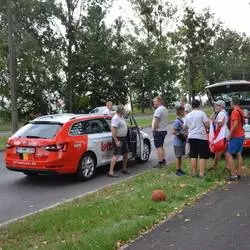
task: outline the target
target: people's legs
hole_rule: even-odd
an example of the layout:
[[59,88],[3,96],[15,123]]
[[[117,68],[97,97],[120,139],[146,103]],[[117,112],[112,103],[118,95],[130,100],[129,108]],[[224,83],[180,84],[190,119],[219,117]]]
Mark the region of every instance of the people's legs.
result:
[[212,168],[217,169],[218,168],[218,164],[221,158],[222,153],[218,152],[220,153],[215,153],[214,161],[213,166]]
[[110,175],[114,175],[114,168],[116,164],[118,157],[118,155],[113,155],[113,158],[112,156],[110,167],[108,175],[109,174]]
[[163,146],[161,147],[156,148],[157,150],[157,154],[160,162],[164,161],[165,159],[165,150]]
[[182,169],[181,168],[182,158],[181,157],[177,157],[176,160],[176,170]]
[[197,158],[191,158],[192,172],[192,176],[196,176],[197,166]]
[[231,176],[235,176],[236,174],[235,170],[235,166],[234,162],[233,155],[231,154],[227,151],[226,153],[226,157],[228,166],[231,171]]
[[128,153],[127,152],[123,154],[123,170],[127,170],[128,157]]
[[159,160],[159,164],[165,164],[165,152],[164,145],[163,147],[165,137],[167,133],[166,131],[157,131],[153,133],[154,137],[154,143],[156,148],[157,154]]
[[208,160],[204,159],[201,158],[199,162],[200,172],[199,171],[199,176],[202,177],[204,176],[204,171],[206,167],[206,163],[207,161]]
[[243,163],[242,154],[241,153],[237,153],[237,175],[240,176],[241,176],[242,170],[242,161]]

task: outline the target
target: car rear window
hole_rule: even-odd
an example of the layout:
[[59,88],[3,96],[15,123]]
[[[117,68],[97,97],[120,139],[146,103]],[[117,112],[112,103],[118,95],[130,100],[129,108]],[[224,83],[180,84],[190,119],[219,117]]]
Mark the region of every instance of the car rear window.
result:
[[27,124],[19,130],[14,134],[15,137],[24,138],[54,138],[59,130],[62,126],[61,124],[45,123],[30,123],[28,124]]

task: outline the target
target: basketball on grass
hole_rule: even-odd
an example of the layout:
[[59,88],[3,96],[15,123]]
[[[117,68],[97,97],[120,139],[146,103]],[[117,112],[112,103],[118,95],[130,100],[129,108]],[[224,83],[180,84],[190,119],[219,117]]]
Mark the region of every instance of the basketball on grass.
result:
[[161,190],[154,190],[152,194],[152,200],[157,202],[164,201],[166,200],[166,196],[164,192]]

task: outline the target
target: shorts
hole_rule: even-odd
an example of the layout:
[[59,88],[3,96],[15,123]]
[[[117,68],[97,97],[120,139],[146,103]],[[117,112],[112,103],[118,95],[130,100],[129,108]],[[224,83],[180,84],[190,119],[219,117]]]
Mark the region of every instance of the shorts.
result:
[[243,137],[239,137],[230,139],[227,150],[228,153],[231,154],[241,153],[243,151],[243,147],[244,137],[242,136]]
[[189,141],[190,148],[190,152],[189,154],[190,158],[197,158],[199,157],[201,159],[208,159],[210,155],[209,144],[208,145],[208,140],[194,139],[190,138]]
[[167,131],[155,131],[153,132],[154,144],[156,148],[163,147],[165,136],[167,135]]
[[174,150],[176,158],[180,158],[185,155],[185,146],[175,146],[174,144]]
[[117,137],[117,138],[120,142],[121,143],[119,147],[118,148],[113,138],[113,141],[112,139],[113,149],[114,155],[122,155],[126,153],[128,153],[128,143],[126,137]]

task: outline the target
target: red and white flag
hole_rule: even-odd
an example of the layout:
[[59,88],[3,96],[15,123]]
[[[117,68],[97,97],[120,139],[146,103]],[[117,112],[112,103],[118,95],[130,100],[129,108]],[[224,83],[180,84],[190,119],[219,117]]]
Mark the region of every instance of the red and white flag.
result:
[[225,152],[227,145],[226,137],[227,127],[225,123],[222,127],[214,126],[214,124],[211,120],[210,124],[209,137],[209,143],[210,151],[213,153]]

